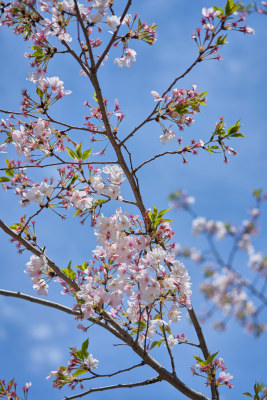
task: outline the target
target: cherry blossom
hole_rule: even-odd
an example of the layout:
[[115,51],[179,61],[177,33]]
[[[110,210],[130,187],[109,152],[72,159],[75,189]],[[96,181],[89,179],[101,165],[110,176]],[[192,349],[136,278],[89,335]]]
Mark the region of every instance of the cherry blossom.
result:
[[120,24],[120,18],[115,15],[114,15],[110,17],[108,15],[107,18],[107,23],[109,28],[114,32],[115,32]]

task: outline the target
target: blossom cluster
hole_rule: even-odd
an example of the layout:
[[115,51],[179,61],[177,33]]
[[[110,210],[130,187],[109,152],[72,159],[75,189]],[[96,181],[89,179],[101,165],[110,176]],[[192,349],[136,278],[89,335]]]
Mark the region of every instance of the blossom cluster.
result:
[[[247,257],[247,264],[250,269],[264,278],[266,277],[267,259],[261,252],[257,252],[253,244],[252,239],[258,233],[257,220],[260,215],[260,205],[267,197],[260,191],[253,191],[256,202],[256,206],[252,207],[249,211],[250,218],[243,221],[241,226],[231,224],[220,221],[216,221],[203,217],[197,216],[192,208],[193,200],[186,192],[178,191],[169,197],[172,207],[184,209],[194,217],[192,224],[194,236],[202,235],[206,238],[209,249],[204,251],[200,251],[194,247],[190,248],[176,245],[176,256],[182,258],[191,258],[192,261],[203,264],[203,271],[206,278],[200,287],[206,298],[216,304],[217,308],[228,316],[232,315],[245,327],[248,332],[258,335],[266,329],[265,325],[258,321],[259,316],[257,302],[262,300],[262,294],[255,288],[251,289],[251,285],[249,280],[245,278],[244,269],[240,273],[233,263],[236,253],[241,251],[246,253]],[[228,238],[232,244],[229,251],[230,256],[228,263],[220,253],[219,247],[215,244],[215,240],[220,241],[225,238]],[[225,329],[225,321],[220,322],[216,322],[214,326],[218,329]],[[203,314],[202,321],[206,320],[210,315],[207,311],[207,315]],[[244,264],[244,257],[240,254],[242,264]],[[251,295],[255,296],[259,299],[253,299]],[[249,270],[247,275],[250,275]]]
[[[0,379],[0,398],[12,399],[16,400],[20,400],[22,399],[17,393],[17,383],[16,383],[13,378],[10,382],[7,383],[4,379]],[[23,391],[24,396],[24,400],[28,400],[27,399],[28,392],[33,383],[29,382],[26,382],[22,389]]]
[[33,282],[33,287],[36,291],[38,295],[45,295],[45,297],[48,293],[48,285],[43,277],[42,277],[44,274],[47,275],[49,274],[49,267],[46,260],[45,256],[40,256],[40,257],[33,255],[30,257],[30,261],[26,264],[27,268],[24,272],[28,274],[31,279],[32,284]]
[[180,89],[174,88],[171,95],[166,95],[162,98],[159,93],[155,91],[151,91],[152,96],[154,97],[155,101],[160,102],[158,108],[156,120],[160,125],[163,131],[163,135],[160,136],[161,143],[171,142],[176,137],[175,133],[172,129],[172,124],[167,129],[165,126],[165,121],[168,120],[177,126],[180,131],[184,129],[185,126],[189,126],[194,122],[193,115],[200,111],[200,105],[206,104],[206,97],[205,99],[206,92],[198,93],[196,85],[192,85],[192,89]]
[[43,196],[45,196],[48,198],[50,198],[52,194],[54,189],[52,185],[48,185],[47,182],[43,181],[40,185],[34,186],[26,191],[22,193],[22,197],[20,201],[22,207],[24,207],[30,203],[31,202],[36,202],[40,204],[43,203]]
[[[215,385],[219,387],[220,386],[225,385],[229,387],[229,389],[233,388],[233,384],[229,383],[234,377],[229,373],[225,373],[226,367],[223,359],[221,358],[216,359],[217,352],[216,354],[209,356],[207,360],[203,360],[199,357],[193,357],[198,361],[196,364],[197,370],[196,370],[194,366],[191,366],[191,370],[192,374],[203,377],[207,376],[206,386],[210,386],[213,379],[215,380]],[[214,379],[213,377],[219,369],[221,369],[218,377]],[[196,371],[201,371],[200,373]]]
[[[214,59],[220,60],[222,59],[221,55],[217,54],[220,48],[227,43],[226,39],[227,35],[224,33],[230,30],[233,30],[249,34],[253,34],[254,30],[246,25],[244,24],[245,16],[241,16],[233,21],[233,15],[238,9],[241,3],[235,3],[232,1],[228,1],[224,10],[219,7],[202,8],[202,13],[203,17],[201,21],[202,29],[197,27],[195,31],[191,36],[199,48],[199,57],[200,61]],[[214,39],[215,43],[211,45]]]
[[[48,1],[39,1],[40,12],[38,12],[36,1],[28,1],[22,2],[16,1],[12,1],[9,6],[4,8],[4,16],[0,25],[13,26],[13,29],[16,34],[24,34],[27,40],[31,39],[35,43],[33,55],[27,54],[26,56],[30,58],[34,58],[33,66],[46,65],[57,50],[54,46],[50,46],[49,41],[50,37],[56,36],[60,42],[68,43],[72,42],[73,38],[67,28],[77,14],[87,25],[88,40],[92,48],[101,47],[103,40],[99,37],[93,38],[93,31],[99,35],[102,31],[102,26],[106,24],[112,34],[116,34],[119,28],[123,25],[127,30],[123,36],[116,36],[114,46],[121,44],[123,53],[121,57],[115,58],[114,62],[118,63],[119,67],[130,67],[132,62],[136,61],[136,51],[129,47],[129,41],[133,39],[139,39],[151,45],[155,43],[156,39],[156,24],[148,25],[142,22],[138,18],[138,27],[134,27],[138,15],[126,14],[123,19],[115,14],[108,15],[110,4],[109,0],[96,0],[87,5],[77,2],[77,9],[73,0],[54,2],[50,5]],[[89,59],[88,46],[82,40],[81,43],[85,57]]]
[[[62,152],[65,148],[63,144],[63,140],[64,136],[56,129],[52,128],[48,120],[40,117],[33,122],[28,123],[24,123],[20,120],[16,120],[13,124],[12,120],[16,119],[12,113],[9,119],[0,121],[0,133],[6,133],[6,138],[3,145],[5,149],[9,143],[13,143],[18,156],[24,156],[26,162],[31,162],[38,166],[44,157],[52,156],[55,153]],[[21,168],[21,160],[16,163],[13,161],[9,167],[14,167],[13,173],[16,168]],[[72,143],[71,139],[68,140]]]
[[18,155],[23,155],[27,160],[31,157],[34,151],[38,150],[47,155],[57,146],[57,141],[55,144],[51,142],[52,135],[52,131],[49,125],[48,121],[38,117],[38,120],[31,124],[27,124],[21,125],[16,129],[15,125],[9,120],[2,119],[0,125],[0,132],[5,132],[7,135],[6,143],[4,143],[6,148],[6,144],[12,142],[15,147],[16,151]]
[[77,348],[70,348],[71,352],[71,356],[68,362],[68,366],[62,366],[53,371],[52,370],[46,379],[52,377],[53,381],[53,387],[60,389],[67,384],[73,389],[80,383],[80,387],[82,390],[83,386],[81,383],[82,380],[77,376],[90,372],[98,367],[99,362],[92,354],[87,351],[89,342],[88,338],[87,340],[83,342],[81,350],[77,350]]
[[[93,252],[95,260],[85,271],[85,281],[77,295],[82,299],[81,308],[85,318],[92,318],[102,307],[106,310],[109,305],[108,312],[112,318],[120,318],[124,316],[131,323],[138,323],[140,317],[147,325],[147,336],[150,340],[156,332],[157,326],[179,321],[181,317],[180,307],[186,306],[190,309],[190,279],[185,266],[174,258],[172,248],[166,249],[157,243],[166,243],[174,235],[168,222],[159,224],[154,234],[154,241],[151,236],[142,232],[140,221],[134,216],[122,213],[121,209],[117,209],[116,213],[110,217],[99,216],[96,221],[95,233],[99,244]],[[157,309],[163,302],[167,311],[167,323],[161,318],[152,318],[152,311]]]
[[200,285],[200,289],[204,292],[206,298],[216,303],[217,307],[223,311],[227,315],[233,312],[234,316],[241,321],[255,314],[256,308],[253,302],[249,300],[247,294],[240,284],[240,279],[235,273],[230,271],[225,268],[221,273],[216,272],[210,270],[208,279]]

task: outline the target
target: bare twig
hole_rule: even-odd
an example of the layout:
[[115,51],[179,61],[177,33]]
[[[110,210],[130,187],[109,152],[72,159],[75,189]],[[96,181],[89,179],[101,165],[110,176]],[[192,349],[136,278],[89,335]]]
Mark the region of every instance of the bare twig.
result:
[[128,368],[123,369],[110,374],[94,374],[94,376],[89,378],[81,378],[77,379],[80,381],[87,381],[92,380],[98,378],[108,377],[112,377],[119,374],[130,371],[137,368],[145,365],[146,364],[142,361],[141,363],[134,365]]
[[125,384],[121,384],[109,386],[101,387],[97,388],[93,388],[89,390],[82,393],[67,397],[65,397],[65,400],[70,400],[82,397],[90,394],[96,392],[104,391],[108,390],[124,388],[131,388],[153,384],[161,381],[163,379],[159,376],[154,378],[153,378],[140,382]]
[[174,155],[183,153],[183,150],[179,150],[175,151],[168,151],[158,154],[157,154],[151,158],[145,161],[135,168],[133,171],[135,173],[141,168],[145,165],[156,159],[160,157],[162,157],[166,155]]

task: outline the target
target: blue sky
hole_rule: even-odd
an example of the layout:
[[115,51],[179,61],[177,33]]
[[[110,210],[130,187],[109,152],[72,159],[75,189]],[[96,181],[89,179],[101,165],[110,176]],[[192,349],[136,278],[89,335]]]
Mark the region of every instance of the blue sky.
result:
[[[188,165],[183,165],[181,159],[171,158],[162,159],[141,170],[140,181],[146,207],[152,207],[155,203],[160,210],[168,206],[167,195],[179,188],[184,188],[197,199],[196,208],[201,215],[216,219],[238,223],[247,216],[247,210],[252,202],[251,189],[262,187],[266,189],[266,92],[267,33],[265,16],[251,15],[247,24],[255,28],[256,34],[248,37],[236,32],[229,33],[228,43],[221,52],[223,58],[222,62],[210,61],[199,64],[184,80],[179,82],[178,88],[190,88],[193,83],[197,84],[200,91],[208,91],[208,103],[197,117],[193,126],[183,132],[183,138],[207,139],[220,116],[224,116],[226,123],[231,125],[241,118],[242,131],[246,137],[233,144],[239,155],[230,159],[226,166],[221,156],[210,156],[204,152],[194,157],[188,157]],[[201,7],[214,5],[208,1],[200,0],[147,0],[137,1],[131,12],[138,11],[142,21],[159,24],[156,46],[150,47],[143,43],[133,43],[132,47],[137,50],[137,60],[131,69],[119,69],[112,60],[119,55],[113,49],[109,60],[99,73],[104,94],[112,103],[116,97],[127,117],[121,126],[121,134],[126,134],[145,117],[154,105],[150,90],[162,92],[174,78],[182,73],[197,55],[197,49],[190,37],[196,27],[200,25]],[[76,329],[72,317],[20,300],[0,297],[0,378],[11,379],[14,375],[21,386],[27,381],[33,382],[29,399],[62,399],[65,393],[51,389],[51,382],[44,380],[50,371],[68,361],[68,347],[79,345],[87,337]],[[265,363],[266,334],[257,340],[243,333],[242,329],[234,323],[225,333],[214,332],[209,324],[203,328],[211,352],[219,351],[234,378],[234,389],[222,388],[221,399],[233,400],[241,397],[242,392],[251,390],[255,380],[264,380]],[[65,266],[71,259],[76,265],[89,258],[94,245],[94,234],[86,227],[82,227],[71,215],[64,223],[53,215],[46,214],[41,216],[38,225],[40,243],[46,246],[48,254],[58,265]],[[32,83],[25,80],[30,68],[23,54],[27,49],[27,44],[6,29],[2,29],[0,42],[2,59],[0,66],[0,108],[15,110],[19,108],[19,95],[22,88],[34,89]],[[49,76],[58,75],[73,93],[57,104],[54,113],[57,118],[82,125],[83,100],[92,99],[92,92],[84,77],[79,77],[77,65],[63,56],[49,66]],[[1,261],[1,288],[34,294],[29,280],[23,272],[31,254],[18,255],[15,248],[0,231]],[[124,347],[113,347],[116,340],[94,327],[90,332],[90,350],[100,361],[99,373],[117,370],[119,360],[125,368],[138,360]],[[154,124],[141,131],[129,144],[133,154],[135,164],[164,149],[159,141],[160,131]],[[147,388],[107,392],[93,395],[96,400],[121,398],[126,395],[130,399],[149,394],[156,399],[161,398],[163,393],[171,400],[177,398],[177,393],[166,385],[161,383]],[[182,379],[197,390],[205,391],[203,382],[190,374],[189,367],[193,361],[191,348],[179,348],[175,350],[178,370]],[[177,241],[186,245],[198,244],[192,236],[190,219],[181,213],[170,212]],[[8,225],[17,220],[23,213],[15,196],[1,192],[1,217]],[[193,284],[193,300],[200,302],[197,286],[201,276],[195,265],[188,265]],[[260,236],[257,240],[257,249],[264,252],[266,245],[266,209],[262,219]],[[51,284],[50,299],[71,305],[70,298],[59,296],[59,287]],[[124,382],[142,380],[147,370],[147,378],[154,375],[146,369],[126,376]],[[185,318],[179,329],[186,333],[189,328]],[[166,363],[168,358],[155,352],[155,356]],[[165,150],[172,150],[173,144],[165,145]],[[52,168],[45,176],[53,173]]]

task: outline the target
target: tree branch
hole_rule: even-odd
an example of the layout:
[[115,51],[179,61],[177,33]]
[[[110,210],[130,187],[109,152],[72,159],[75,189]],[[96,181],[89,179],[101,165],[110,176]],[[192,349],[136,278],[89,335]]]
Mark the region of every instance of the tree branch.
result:
[[[112,45],[116,39],[116,36],[118,32],[121,25],[121,24],[120,24],[117,29],[113,34],[108,44],[103,52],[101,56],[96,64],[96,70],[98,69],[105,57],[108,53]],[[127,4],[122,14],[120,19],[120,23],[121,23],[126,15],[126,14],[130,7],[132,2],[132,0],[128,0]]]
[[70,400],[74,399],[79,398],[92,393],[97,392],[115,389],[124,388],[131,388],[153,384],[161,381],[163,379],[160,376],[153,378],[145,380],[145,381],[127,384],[121,384],[109,386],[101,387],[97,388],[93,388],[85,392],[71,396],[67,397],[65,397],[66,400]]
[[35,255],[39,257],[44,256],[50,268],[54,271],[56,275],[65,281],[69,286],[73,288],[75,292],[79,291],[80,289],[77,283],[70,279],[67,275],[63,273],[59,267],[45,254],[32,245],[18,234],[15,231],[11,230],[0,218],[0,228],[10,236],[14,239],[19,242],[28,250]]
[[141,168],[145,165],[158,158],[167,155],[180,154],[184,151],[182,150],[179,150],[175,151],[168,151],[158,154],[157,154],[151,158],[145,161],[135,168],[133,171],[135,173]]
[[0,289],[0,295],[8,297],[11,297],[23,299],[28,301],[31,302],[46,306],[48,307],[57,309],[66,313],[69,314],[82,317],[84,315],[80,312],[74,310],[61,304],[47,300],[42,299],[29,295],[19,292],[10,291],[2,289]]
[[[116,373],[106,374],[94,374],[94,376],[89,378],[79,378],[80,381],[86,381],[98,378],[108,377],[112,377],[119,374],[130,371],[134,369],[145,365],[146,364],[142,361],[141,363],[134,365],[131,367],[114,372]],[[92,371],[91,372],[92,374]]]
[[[204,336],[200,325],[196,315],[194,311],[193,306],[192,308],[188,310],[189,315],[194,327],[199,340],[201,350],[206,360],[208,358],[209,354],[209,353]],[[219,395],[218,388],[215,384],[215,377],[213,377],[211,384],[212,400],[219,400]]]
[[[72,315],[83,318],[83,316],[82,312],[73,310],[74,309],[69,308],[58,303],[57,303],[47,300],[42,299],[22,293],[18,292],[16,292],[0,289],[0,295],[6,296],[7,297],[11,297],[23,299],[28,301],[49,307],[54,308]],[[99,318],[88,318],[87,320],[107,330],[119,339],[123,341],[123,339],[119,333],[113,328],[105,322],[100,321]]]

